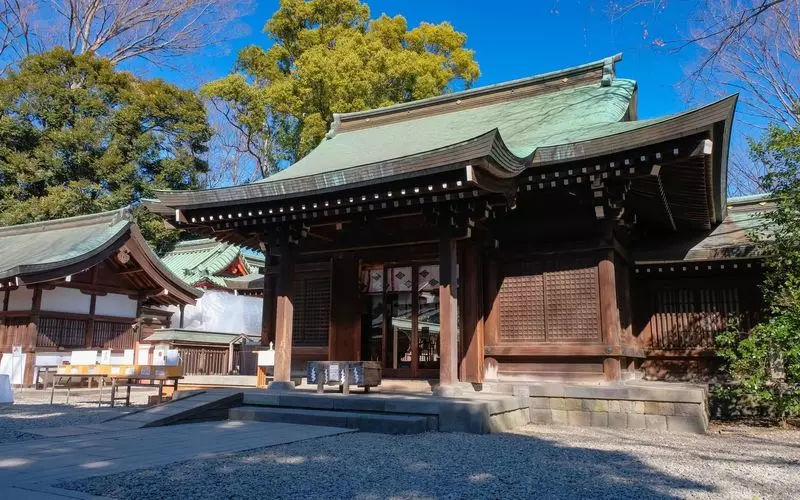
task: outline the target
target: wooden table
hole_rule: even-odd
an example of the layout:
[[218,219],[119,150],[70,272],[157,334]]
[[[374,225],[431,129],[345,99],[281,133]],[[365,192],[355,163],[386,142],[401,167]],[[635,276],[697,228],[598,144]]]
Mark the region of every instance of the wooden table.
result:
[[[111,407],[114,407],[116,401],[125,401],[125,406],[130,406],[130,391],[132,386],[139,385],[143,381],[148,380],[153,385],[158,385],[158,400],[162,403],[163,397],[163,389],[166,382],[171,382],[173,386],[173,391],[177,391],[178,386],[178,382],[184,376],[138,376],[118,374],[108,376],[111,380]],[[117,388],[126,387],[125,396],[117,397]],[[158,381],[158,384],[153,383]]]
[[85,378],[89,379],[89,385],[91,389],[91,381],[95,378],[98,382],[98,388],[99,392],[98,397],[98,406],[102,406],[102,399],[103,389],[107,375],[103,374],[54,374],[51,390],[50,404],[53,404],[55,389],[58,384],[58,382],[65,378],[68,380],[66,381],[67,393],[66,402],[68,405],[71,392],[71,380],[74,378],[81,379]]

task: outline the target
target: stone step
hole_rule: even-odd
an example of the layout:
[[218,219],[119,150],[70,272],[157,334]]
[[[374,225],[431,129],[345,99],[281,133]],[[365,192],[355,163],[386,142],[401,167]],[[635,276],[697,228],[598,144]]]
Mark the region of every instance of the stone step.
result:
[[436,429],[435,417],[428,417],[421,415],[411,415],[339,411],[312,409],[250,406],[247,405],[229,409],[229,420],[275,422],[350,428],[365,432],[389,434],[417,434]]

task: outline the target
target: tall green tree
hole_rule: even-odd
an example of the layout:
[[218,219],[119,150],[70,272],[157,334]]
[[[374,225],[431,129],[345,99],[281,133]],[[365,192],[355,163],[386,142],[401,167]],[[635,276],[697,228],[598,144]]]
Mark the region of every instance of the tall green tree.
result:
[[763,164],[767,172],[762,179],[762,188],[774,198],[775,207],[761,215],[767,222],[762,229],[751,234],[765,255],[767,267],[762,287],[767,308],[765,318],[746,335],[742,335],[737,325],[731,325],[730,330],[717,338],[718,353],[725,360],[727,372],[741,384],[734,388],[734,394],[763,404],[773,416],[781,420],[800,416],[800,128],[789,129],[772,126],[761,142],[751,144],[753,159]]
[[[116,71],[111,62],[88,54],[75,55],[64,49],[58,48],[44,54],[31,56],[22,61],[19,68],[0,81],[0,226],[85,214],[117,208],[150,196],[156,188],[190,189],[197,186],[198,176],[209,169],[204,158],[211,133],[202,101],[194,92],[180,89],[161,80],[141,80],[129,73]],[[150,231],[151,239],[160,241],[165,237]]]
[[204,86],[201,91],[243,135],[242,147],[258,164],[262,175],[267,176],[277,170],[281,164],[295,161],[313,149],[324,137],[333,119],[333,113],[353,112],[441,94],[455,86],[469,87],[480,74],[473,51],[465,48],[466,35],[457,31],[447,22],[436,25],[424,23],[410,30],[402,15],[391,18],[385,15],[371,21],[369,7],[358,0],[281,0],[280,7],[263,29],[273,42],[271,47],[248,46],[239,53],[234,73]]

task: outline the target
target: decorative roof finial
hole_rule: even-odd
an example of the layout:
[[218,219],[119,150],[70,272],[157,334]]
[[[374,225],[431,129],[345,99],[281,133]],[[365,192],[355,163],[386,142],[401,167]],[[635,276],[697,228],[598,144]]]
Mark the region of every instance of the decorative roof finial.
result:
[[609,57],[604,60],[603,71],[601,82],[601,86],[605,87],[610,86],[614,78],[614,57]]

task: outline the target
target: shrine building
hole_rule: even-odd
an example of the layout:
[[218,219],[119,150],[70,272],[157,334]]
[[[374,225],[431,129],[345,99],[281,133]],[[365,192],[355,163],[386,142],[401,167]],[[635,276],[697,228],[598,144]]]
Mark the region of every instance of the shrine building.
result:
[[637,116],[637,83],[616,76],[618,56],[537,76],[368,111],[335,115],[331,129],[319,146],[295,164],[266,179],[246,185],[200,191],[159,191],[157,196],[172,225],[228,243],[261,250],[266,254],[262,343],[276,342],[275,382],[286,383],[312,360],[374,360],[382,363],[384,377],[438,379],[443,388],[468,383],[531,381],[617,381],[637,377],[679,380],[703,378],[715,370],[714,337],[734,317],[745,328],[761,308],[758,286],[762,261],[746,233],[767,200],[747,198],[729,206],[727,191],[728,148],[736,95],[684,113],[641,120]]

